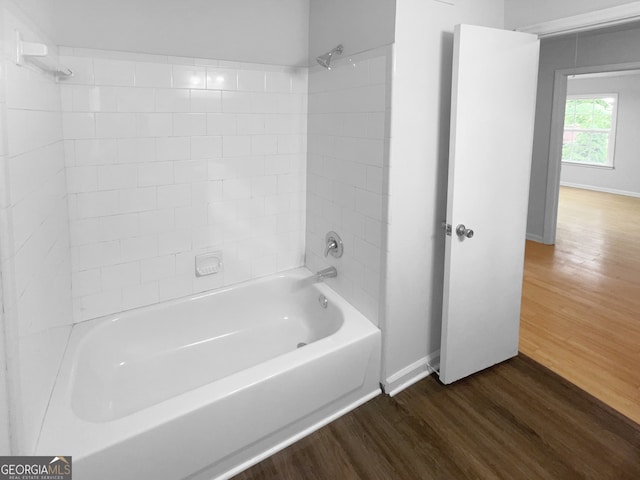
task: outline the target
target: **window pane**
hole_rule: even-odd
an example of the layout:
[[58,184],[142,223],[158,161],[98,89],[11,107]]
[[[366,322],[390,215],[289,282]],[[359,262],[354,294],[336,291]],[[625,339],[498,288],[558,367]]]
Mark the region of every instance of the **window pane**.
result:
[[611,114],[603,113],[595,113],[593,121],[593,128],[602,129],[607,129],[607,130],[611,129],[612,123],[612,119]]
[[572,145],[572,143],[564,143],[562,149],[562,161],[571,161]]
[[591,133],[590,146],[590,159],[591,163],[602,165],[606,165],[608,162],[608,139],[609,135],[606,133]]
[[573,161],[585,163],[592,163],[589,161],[590,157],[591,134],[587,132],[577,132],[575,135],[575,141],[573,142],[572,155],[571,159]]
[[587,115],[589,116],[593,114],[594,108],[593,99],[580,99],[576,101],[576,114],[581,115]]
[[613,105],[613,99],[608,99],[602,98],[600,99],[593,99],[592,101],[594,105],[594,111],[597,113],[611,114]]
[[593,128],[592,127],[592,116],[591,114],[577,113],[575,117],[575,125],[580,128],[587,129]]
[[576,100],[568,100],[566,105],[565,114],[565,127],[571,125],[573,125],[574,121],[575,113]]
[[571,161],[599,165],[606,165],[608,162],[608,134],[601,133],[580,132],[576,134],[575,141],[572,145]]
[[562,160],[595,165],[609,165],[608,151],[609,137],[612,133],[613,123],[613,112],[615,107],[616,97],[603,97],[583,98],[575,97],[567,99],[565,115],[565,128],[563,140]]

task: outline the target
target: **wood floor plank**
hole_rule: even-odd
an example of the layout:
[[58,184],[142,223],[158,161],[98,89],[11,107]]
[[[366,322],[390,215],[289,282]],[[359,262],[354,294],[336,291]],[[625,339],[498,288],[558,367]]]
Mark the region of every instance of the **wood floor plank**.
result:
[[521,322],[520,351],[553,370],[635,421],[640,423],[640,241],[640,199],[578,189],[561,187],[556,246],[550,246],[527,241]]
[[426,378],[394,397],[380,396],[236,477],[240,480],[349,479],[357,480],[474,479],[640,479],[640,426],[529,358],[520,356],[445,387],[433,377]]

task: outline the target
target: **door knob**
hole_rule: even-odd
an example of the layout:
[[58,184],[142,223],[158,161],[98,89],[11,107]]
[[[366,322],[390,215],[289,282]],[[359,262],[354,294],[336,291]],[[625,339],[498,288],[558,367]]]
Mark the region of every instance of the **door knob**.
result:
[[472,238],[474,235],[474,231],[471,229],[467,229],[464,224],[459,224],[456,228],[456,233],[458,237],[463,238],[461,237]]

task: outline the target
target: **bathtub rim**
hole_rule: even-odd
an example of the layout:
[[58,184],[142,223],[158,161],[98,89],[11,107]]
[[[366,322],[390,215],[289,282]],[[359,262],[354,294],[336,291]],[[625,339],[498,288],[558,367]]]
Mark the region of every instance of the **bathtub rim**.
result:
[[[265,358],[264,362],[296,350],[296,342],[302,340],[306,349],[323,339],[332,336],[341,329],[348,314],[340,296],[332,297],[328,308],[323,309],[315,302],[323,295],[314,274],[298,268],[219,288],[90,320],[75,330],[74,342],[69,342],[72,358],[68,384],[73,413],[80,421],[99,424],[111,422],[239,372],[239,370],[202,382],[193,388],[178,389],[176,393],[146,404],[142,402],[125,413],[118,413],[118,407],[112,412],[95,413],[96,402],[86,401],[84,395],[102,387],[99,378],[108,378],[100,375],[103,370],[98,366],[98,379],[83,366],[97,361],[104,367],[121,363],[134,363],[139,357],[135,354],[131,357],[122,348],[145,344],[148,338],[153,345],[159,340],[167,352],[180,350],[183,344],[174,342],[173,337],[180,337],[188,330],[197,334],[190,337],[189,343],[218,336],[265,327],[278,336],[278,328],[286,328],[281,332],[291,332],[285,325],[273,329],[271,321],[284,317],[294,330],[300,323],[310,330],[308,335],[304,333],[287,343],[288,350]],[[106,406],[115,392],[129,392],[121,389],[109,390],[104,394],[102,405]],[[185,370],[199,371],[204,360],[194,365],[184,365]],[[163,357],[163,350],[152,349],[146,352],[153,356]],[[144,391],[134,387],[130,394],[145,396]],[[236,343],[236,351],[242,352],[242,344]],[[248,368],[263,362],[253,362]],[[216,324],[211,321],[217,318],[221,320]],[[184,321],[187,329],[179,327]],[[81,382],[82,378],[88,379],[88,383]],[[164,335],[165,327],[170,336]],[[102,352],[96,357],[95,350]],[[255,344],[258,350],[263,348]],[[110,345],[105,351],[104,345]]]
[[[275,375],[286,371],[292,367],[292,361],[297,365],[313,361],[367,337],[380,334],[380,329],[324,282],[311,283],[315,288],[338,306],[344,315],[344,321],[335,333],[299,349],[288,352],[211,383],[206,384],[123,417],[105,422],[91,422],[78,417],[71,408],[72,381],[80,345],[85,337],[104,324],[141,311],[154,311],[170,305],[175,305],[191,300],[211,296],[248,285],[258,284],[282,277],[301,279],[311,278],[314,274],[304,266],[241,283],[164,302],[78,323],[72,329],[40,432],[35,452],[47,452],[61,448],[73,448],[73,457],[79,460],[148,430],[149,425],[160,425],[171,422],[220,399],[231,393],[248,387],[264,378],[264,373]],[[82,428],[82,436],[78,435],[78,428]]]

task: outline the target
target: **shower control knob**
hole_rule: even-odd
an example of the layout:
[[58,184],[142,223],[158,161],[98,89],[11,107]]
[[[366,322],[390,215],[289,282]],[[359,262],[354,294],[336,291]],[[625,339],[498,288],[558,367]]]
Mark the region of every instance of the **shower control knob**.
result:
[[326,257],[330,254],[336,258],[340,258],[343,254],[343,243],[339,235],[336,232],[332,231],[326,234],[325,238],[324,257]]

